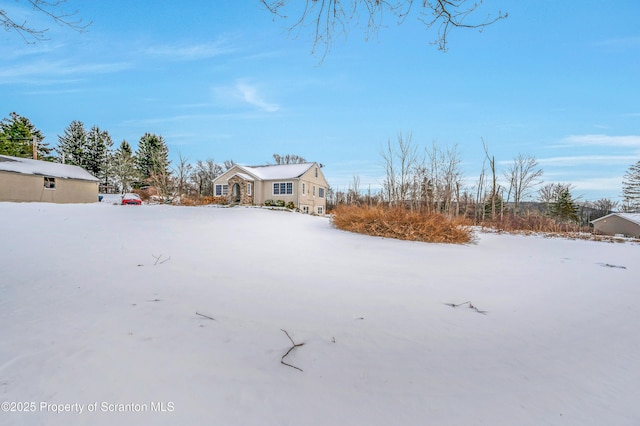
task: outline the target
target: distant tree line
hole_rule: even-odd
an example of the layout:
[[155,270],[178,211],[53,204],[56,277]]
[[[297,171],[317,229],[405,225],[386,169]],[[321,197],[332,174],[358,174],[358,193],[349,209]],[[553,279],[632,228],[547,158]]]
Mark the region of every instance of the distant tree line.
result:
[[63,163],[82,167],[100,180],[100,191],[105,192],[125,192],[151,186],[162,196],[172,197],[181,192],[199,195],[213,195],[212,181],[233,162],[229,160],[223,164],[216,163],[212,160],[199,161],[193,166],[187,165],[181,155],[179,164],[175,167],[171,166],[168,147],[163,137],[152,133],[145,133],[139,140],[135,152],[129,142],[124,139],[114,150],[114,142],[108,131],[94,125],[88,129],[82,121],[73,120],[58,137],[57,147],[52,148],[45,142],[42,132],[35,127],[28,118],[13,112],[0,122],[0,154]]
[[[0,122],[0,154],[63,163],[82,167],[100,180],[100,191],[104,193],[122,193],[150,188],[166,200],[172,200],[182,196],[199,197],[215,197],[213,181],[236,163],[232,160],[217,162],[210,158],[192,163],[180,153],[174,165],[169,159],[169,150],[167,144],[161,135],[146,133],[139,138],[135,152],[129,141],[123,140],[115,149],[113,140],[108,131],[94,125],[87,129],[83,121],[73,120],[58,137],[57,147],[51,148],[44,140],[44,135],[26,118],[14,112]],[[302,156],[291,154],[273,154],[274,164],[292,164],[307,162]]]
[[[395,142],[388,140],[380,153],[385,173],[380,189],[362,188],[359,176],[355,175],[346,190],[327,188],[328,208],[342,204],[357,204],[399,206],[427,212],[437,212],[453,217],[463,216],[472,219],[477,223],[496,222],[540,213],[562,223],[587,224],[592,220],[616,210],[640,211],[640,161],[629,167],[622,183],[622,204],[606,199],[578,202],[572,193],[574,188],[568,183],[546,183],[542,181],[543,172],[534,156],[520,153],[502,171],[498,170],[494,156],[490,154],[489,145],[482,140],[485,156],[475,186],[465,185],[465,178],[460,167],[461,157],[456,145],[451,146],[434,142],[427,147],[414,144],[411,134],[404,135],[400,133]],[[44,135],[26,118],[14,112],[0,121],[0,154],[28,158],[35,156],[39,159],[81,166],[100,180],[102,192],[126,192],[152,186],[159,195],[168,199],[180,196],[215,197],[214,179],[234,165],[233,159],[217,162],[210,158],[192,163],[179,153],[175,165],[170,164],[168,147],[162,135],[146,133],[140,137],[135,152],[129,142],[123,139],[116,149],[108,131],[94,125],[88,129],[79,121],[72,121],[58,137],[58,145],[53,149],[44,140]],[[276,153],[272,155],[275,164],[293,164],[307,162],[301,155]]]
[[401,206],[416,210],[441,213],[451,217],[466,217],[479,224],[492,223],[497,226],[506,221],[523,220],[533,215],[551,218],[559,224],[588,225],[590,221],[620,209],[630,211],[640,208],[640,161],[630,168],[623,183],[623,202],[620,207],[617,202],[605,198],[594,201],[579,201],[574,198],[572,185],[565,183],[546,183],[542,181],[543,171],[534,156],[520,153],[500,172],[494,158],[490,153],[487,142],[482,141],[485,154],[480,173],[474,187],[467,186],[460,166],[461,158],[456,145],[450,146],[434,142],[429,146],[422,147],[413,143],[411,134],[399,134],[395,142],[389,140],[380,152],[385,173],[380,190],[372,192],[371,188],[361,188],[360,179],[356,174],[346,190],[329,189],[328,193],[329,208],[342,204],[355,204]]

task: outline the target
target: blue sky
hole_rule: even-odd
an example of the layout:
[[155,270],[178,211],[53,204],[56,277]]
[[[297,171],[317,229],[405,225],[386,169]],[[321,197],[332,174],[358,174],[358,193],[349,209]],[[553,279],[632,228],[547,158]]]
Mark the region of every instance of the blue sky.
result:
[[[367,40],[365,29],[356,26],[335,42],[325,59],[311,54],[312,36],[307,29],[292,35],[286,31],[290,20],[275,19],[257,0],[177,1],[160,0],[153,2],[68,0],[68,7],[93,24],[82,34],[48,23],[50,40],[28,45],[15,33],[0,33],[0,116],[7,118],[12,111],[29,118],[53,147],[71,121],[76,120],[108,130],[117,146],[124,138],[134,146],[146,131],[164,136],[174,162],[180,152],[192,162],[212,158],[220,162],[229,159],[248,165],[272,163],[272,153],[296,154],[325,165],[324,172],[333,188],[345,190],[356,174],[362,188],[378,188],[385,177],[380,150],[400,133],[412,135],[413,145],[457,145],[468,190],[472,190],[482,169],[484,138],[501,172],[519,154],[534,155],[544,171],[544,182],[572,183],[580,199],[619,198],[624,173],[640,156],[640,1],[620,0],[604,8],[602,0],[528,1],[486,0],[477,18],[505,10],[510,16],[482,31],[455,29],[449,35],[449,50],[443,53],[430,43],[437,37],[412,15],[399,27],[389,15],[379,32]],[[0,1],[0,8],[20,12],[13,1]]]

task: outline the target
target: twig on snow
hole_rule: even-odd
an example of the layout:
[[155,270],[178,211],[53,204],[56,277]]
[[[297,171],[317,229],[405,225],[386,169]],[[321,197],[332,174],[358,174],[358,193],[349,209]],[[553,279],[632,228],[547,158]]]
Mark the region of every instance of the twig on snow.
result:
[[455,308],[463,305],[468,304],[468,306],[469,308],[474,310],[479,313],[485,315],[487,314],[487,311],[480,310],[475,306],[470,302],[472,301],[469,301],[458,304],[448,303],[446,303],[444,304]]
[[162,264],[166,262],[172,258],[170,256],[167,258],[161,261],[160,261],[163,255],[156,256],[152,254],[152,258],[153,256],[156,260],[154,264],[154,266],[159,265],[157,264]]
[[286,335],[288,337],[292,344],[291,348],[281,357],[281,363],[285,365],[298,370],[302,372],[303,370],[300,368],[284,362],[284,358],[289,355],[290,352],[297,347],[302,346],[305,344],[303,343],[296,344],[285,329],[281,329]]
[[197,315],[201,316],[205,318],[207,318],[211,320],[214,320],[215,322],[215,318],[209,316],[196,312],[195,311],[196,315]]
[[626,266],[610,264],[608,263],[600,263],[598,264],[604,267],[614,268],[621,269],[627,269]]

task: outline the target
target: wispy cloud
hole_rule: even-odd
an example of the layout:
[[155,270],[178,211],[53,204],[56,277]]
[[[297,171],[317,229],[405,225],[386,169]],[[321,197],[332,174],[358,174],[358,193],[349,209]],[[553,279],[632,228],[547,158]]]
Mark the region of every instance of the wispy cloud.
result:
[[621,191],[621,183],[624,177],[620,176],[611,177],[593,178],[573,180],[571,183],[579,190],[588,191],[608,191],[613,193],[617,193]]
[[255,112],[242,112],[238,113],[229,113],[209,114],[205,113],[197,114],[188,114],[147,118],[124,120],[123,125],[131,126],[146,127],[152,125],[181,122],[188,122],[208,120],[211,121],[222,121],[241,120],[256,119],[261,117],[261,115]]
[[562,139],[562,142],[569,145],[592,146],[606,146],[629,147],[635,147],[640,148],[640,135],[612,136],[601,134],[587,134],[585,135],[570,135]]
[[610,39],[602,40],[595,43],[595,46],[600,47],[618,49],[625,49],[640,48],[640,36],[632,36],[630,37],[614,38]]
[[37,96],[46,95],[60,95],[67,94],[82,93],[83,90],[75,88],[69,88],[67,89],[56,89],[44,90],[40,90],[28,91],[24,93],[27,95],[33,95]]
[[218,56],[236,51],[237,49],[228,45],[226,41],[221,41],[197,44],[177,43],[173,44],[147,47],[143,49],[144,53],[152,56],[170,58],[173,60],[180,60],[185,61],[205,59]]
[[561,156],[536,159],[540,165],[567,166],[575,166],[589,164],[611,165],[614,164],[627,164],[636,160],[638,158],[633,155],[584,155],[580,156]]
[[281,108],[278,104],[267,102],[259,92],[257,87],[252,85],[247,84],[242,82],[238,82],[235,86],[244,101],[263,110],[267,112],[276,112]]
[[267,101],[257,85],[248,83],[248,82],[238,80],[233,86],[220,86],[214,88],[214,92],[219,99],[228,102],[238,102],[256,107],[262,111],[272,113],[280,110],[280,106],[279,104]]
[[[39,61],[30,63],[20,66],[16,66],[0,70],[0,84],[4,84],[24,82],[30,82],[38,84],[48,81],[56,77],[81,76],[85,74],[102,74],[118,72],[130,68],[129,64],[124,62],[108,63],[98,63],[76,64],[65,61]],[[38,77],[34,82],[33,77]],[[44,80],[39,78],[44,76]]]

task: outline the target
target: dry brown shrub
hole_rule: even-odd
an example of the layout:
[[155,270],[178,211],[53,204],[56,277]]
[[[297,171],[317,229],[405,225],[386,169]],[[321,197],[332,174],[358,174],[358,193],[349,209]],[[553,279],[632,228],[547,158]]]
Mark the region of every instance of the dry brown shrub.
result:
[[184,195],[180,197],[180,204],[184,206],[198,206],[216,204],[229,204],[226,197],[202,196],[190,196]]
[[197,205],[198,199],[195,197],[183,195],[179,199],[179,204],[185,206],[193,206]]
[[429,214],[412,211],[402,208],[387,208],[378,206],[370,207],[366,206],[362,207],[350,205],[340,205],[334,210],[332,219],[333,223],[338,229],[370,235],[396,239],[438,243],[469,243],[472,239],[472,232],[463,220],[452,220],[441,214]]
[[551,217],[538,214],[531,214],[526,216],[506,215],[501,219],[494,221],[486,221],[480,224],[484,227],[492,228],[498,230],[515,233],[534,233],[557,234],[572,234],[577,233],[590,232],[589,227],[582,227],[575,223],[560,222]]

